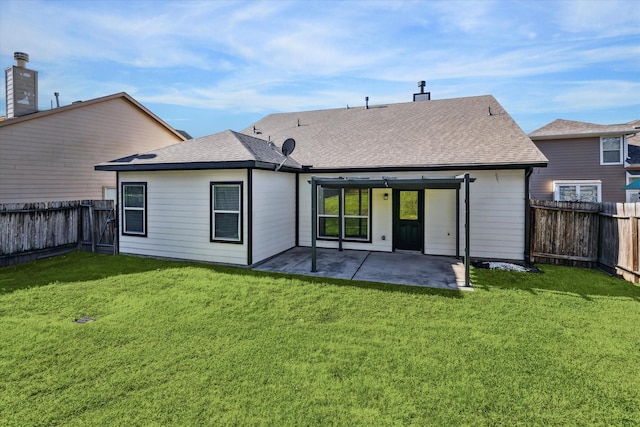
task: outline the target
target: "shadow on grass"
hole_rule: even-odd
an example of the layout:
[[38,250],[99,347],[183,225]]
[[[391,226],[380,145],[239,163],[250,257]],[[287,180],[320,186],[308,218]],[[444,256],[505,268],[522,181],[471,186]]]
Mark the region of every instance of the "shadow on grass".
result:
[[544,274],[509,271],[477,269],[473,269],[471,278],[475,289],[487,291],[494,289],[504,289],[523,290],[535,295],[544,292],[551,292],[575,295],[590,301],[595,297],[619,297],[630,298],[640,303],[640,286],[635,285],[620,278],[614,277],[598,270],[582,268],[546,265],[536,265]]
[[451,298],[463,298],[463,292],[455,290],[400,284],[394,284],[379,282],[373,282],[322,277],[270,272],[255,270],[248,270],[234,269],[237,271],[257,277],[267,277],[293,279],[301,282],[314,284],[326,284],[340,286],[346,286],[390,292],[398,292],[408,294],[415,294],[436,295]]
[[340,286],[348,286],[390,292],[399,292],[409,294],[437,295],[449,298],[462,298],[462,292],[453,290],[350,280],[288,274],[251,270],[246,268],[182,261],[163,260],[152,258],[121,255],[100,255],[83,252],[73,252],[67,254],[18,265],[0,268],[0,295],[9,293],[22,289],[44,286],[56,283],[70,283],[93,280],[97,280],[120,275],[131,274],[181,267],[196,267],[209,269],[221,273],[246,276],[296,280],[305,283],[325,284]]
[[18,290],[49,285],[55,283],[69,283],[100,279],[125,274],[137,273],[171,267],[175,267],[175,263],[147,258],[114,255],[100,255],[80,251],[17,265],[0,268],[0,295],[10,293]]

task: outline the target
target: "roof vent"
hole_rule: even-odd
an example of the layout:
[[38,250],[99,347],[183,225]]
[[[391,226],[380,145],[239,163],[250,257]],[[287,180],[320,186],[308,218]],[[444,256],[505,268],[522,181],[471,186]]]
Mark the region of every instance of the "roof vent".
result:
[[419,81],[417,86],[421,89],[419,93],[414,93],[413,96],[413,101],[427,101],[431,99],[430,94],[430,92],[425,92],[424,90],[426,83],[425,81]]

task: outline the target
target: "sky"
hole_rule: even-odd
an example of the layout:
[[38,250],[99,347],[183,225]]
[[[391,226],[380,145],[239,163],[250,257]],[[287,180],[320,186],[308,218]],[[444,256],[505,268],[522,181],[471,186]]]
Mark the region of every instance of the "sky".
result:
[[[199,137],[229,129],[240,131],[267,114],[283,112],[363,106],[368,95],[370,105],[411,101],[421,79],[434,100],[492,94],[527,134],[558,118],[603,124],[618,124],[640,119],[640,0],[600,1],[348,1],[160,1],[122,0],[66,1],[0,0],[0,68],[14,66],[13,52],[18,51],[30,54],[29,68],[39,72],[39,110],[46,110],[55,104],[54,92],[60,92],[60,105],[125,91],[175,128]],[[6,106],[4,89],[0,102]]]

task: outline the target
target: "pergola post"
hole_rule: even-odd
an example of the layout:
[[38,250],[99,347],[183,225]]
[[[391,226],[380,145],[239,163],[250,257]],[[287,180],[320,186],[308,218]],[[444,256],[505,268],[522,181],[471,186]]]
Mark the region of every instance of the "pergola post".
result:
[[312,176],[311,179],[311,220],[311,239],[312,243],[311,252],[311,272],[317,272],[316,257],[317,256],[316,251],[317,222],[317,186],[316,177]]
[[338,247],[339,251],[343,251],[343,241],[342,237],[343,233],[343,193],[344,189],[340,188],[338,198],[338,211],[339,209],[338,217],[339,221],[338,228]]
[[469,192],[470,188],[470,184],[469,173],[465,173],[464,177],[465,193],[465,258],[464,262],[465,268],[465,287],[471,287],[470,280],[470,196]]

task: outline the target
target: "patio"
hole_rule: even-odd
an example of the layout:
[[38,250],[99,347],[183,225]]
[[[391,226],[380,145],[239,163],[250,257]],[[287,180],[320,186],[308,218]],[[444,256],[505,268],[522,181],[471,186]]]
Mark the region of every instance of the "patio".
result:
[[428,287],[457,290],[472,290],[472,287],[465,287],[465,269],[462,261],[450,257],[425,255],[415,252],[376,252],[317,248],[317,272],[311,272],[311,248],[305,247],[295,247],[274,257],[267,261],[256,266],[254,270],[324,277]]

